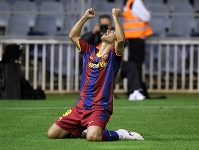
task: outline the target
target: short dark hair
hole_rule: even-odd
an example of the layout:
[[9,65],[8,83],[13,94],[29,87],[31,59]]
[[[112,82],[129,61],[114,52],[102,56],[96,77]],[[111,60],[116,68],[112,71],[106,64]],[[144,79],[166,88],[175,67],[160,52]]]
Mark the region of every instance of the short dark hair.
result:
[[100,22],[100,19],[105,18],[109,19],[112,25],[112,20],[110,16],[111,15],[105,14],[104,15],[100,15],[99,18],[98,22]]

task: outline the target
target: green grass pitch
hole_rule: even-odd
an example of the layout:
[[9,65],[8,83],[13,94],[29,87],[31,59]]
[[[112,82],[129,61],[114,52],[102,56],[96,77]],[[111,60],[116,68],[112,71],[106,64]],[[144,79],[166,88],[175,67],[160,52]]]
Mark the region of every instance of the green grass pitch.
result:
[[144,137],[146,141],[122,141],[124,140],[108,142],[89,142],[84,139],[58,139],[54,140],[46,138],[46,132],[53,122],[69,108],[76,103],[78,95],[72,94],[67,94],[63,95],[47,95],[47,100],[0,100],[0,150],[199,150],[199,94],[168,94],[166,100],[155,99],[139,101],[128,101],[124,95],[119,95],[119,99],[114,99],[114,112],[107,126],[107,129],[112,130],[116,130],[120,128],[124,128],[141,133]]

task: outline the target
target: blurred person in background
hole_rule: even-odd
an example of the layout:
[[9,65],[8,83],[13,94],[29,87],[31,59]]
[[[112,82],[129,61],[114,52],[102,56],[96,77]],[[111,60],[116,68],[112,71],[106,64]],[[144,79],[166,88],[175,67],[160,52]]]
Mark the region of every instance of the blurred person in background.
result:
[[88,43],[97,47],[98,48],[102,47],[101,46],[101,37],[107,30],[111,30],[115,28],[113,27],[112,26],[112,22],[111,17],[107,14],[103,14],[105,15],[100,15],[99,18],[98,23],[94,26],[92,31],[89,32],[84,34],[83,36],[82,34],[82,39],[83,39],[88,42]]
[[147,9],[144,4],[142,0],[126,0],[125,3],[126,4],[123,11],[123,27],[125,35],[126,40],[127,38],[128,44],[128,61],[123,62],[121,68],[121,77],[123,78],[127,77],[128,83],[128,89],[127,93],[130,101],[135,100],[144,100],[145,98],[149,98],[148,92],[146,87],[142,80],[142,65],[144,61],[145,57],[145,38],[153,33],[153,29],[151,27],[148,22],[150,21],[151,17],[151,13]]

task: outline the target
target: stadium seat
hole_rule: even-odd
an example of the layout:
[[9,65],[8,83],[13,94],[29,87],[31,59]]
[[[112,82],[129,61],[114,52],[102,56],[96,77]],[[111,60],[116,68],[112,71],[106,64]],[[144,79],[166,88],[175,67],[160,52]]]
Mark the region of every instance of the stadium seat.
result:
[[91,5],[95,10],[102,13],[106,13],[111,15],[112,14],[111,10],[113,10],[111,9],[115,7],[118,8],[123,9],[124,3],[122,0],[116,0],[112,1],[104,0],[101,0],[97,1],[90,1],[92,2]]
[[31,0],[36,3],[38,9],[40,9],[42,2],[46,2],[44,1],[48,2],[52,1],[55,2],[57,0]]
[[167,20],[161,17],[153,16],[152,17],[149,23],[153,29],[153,33],[154,32],[152,36],[165,37],[167,36],[167,32],[170,28],[170,22],[169,17]]
[[56,35],[57,31],[55,18],[51,16],[37,16],[36,19],[35,25],[33,29],[33,32],[41,34],[45,34],[51,36],[52,36]]
[[193,3],[194,10],[197,12],[199,12],[199,1],[198,0],[194,0]]
[[167,2],[167,5],[174,5],[179,4],[179,3],[184,5],[189,4],[190,4],[189,1],[190,0],[167,0],[166,4]]
[[169,36],[178,36],[189,37],[193,34],[196,29],[196,23],[194,18],[190,17],[182,16],[178,16],[180,17],[173,17],[171,20],[171,26],[169,32]]
[[166,29],[169,29],[170,25],[169,13],[169,9],[168,9],[167,5],[163,4],[164,3],[160,3],[152,4],[151,3],[147,5],[148,9],[151,11],[152,16],[150,21],[150,25],[151,25],[154,31],[154,34],[152,35],[159,36],[166,36]]
[[14,36],[27,36],[29,31],[29,25],[28,18],[25,16],[16,16],[14,15],[10,17],[7,28],[6,29],[5,35]]
[[0,1],[0,10],[6,13],[0,13],[0,27],[4,27],[4,29],[7,25],[9,20],[10,14],[10,7],[9,3],[2,1]]
[[199,17],[198,17],[194,20],[196,20],[196,32],[199,36]]
[[61,34],[68,35],[75,23],[78,21],[79,17],[78,15],[73,15],[68,14],[67,16],[66,14],[64,18],[63,29],[61,30]]
[[24,1],[18,0],[20,1],[16,1],[14,5],[14,11],[17,11],[17,13],[13,15],[27,16],[29,20],[29,26],[32,27],[35,25],[35,21],[37,14],[37,7],[35,3],[33,2],[28,1]]
[[163,0],[143,0],[143,1],[146,6],[151,5],[158,4],[162,5],[165,4]]
[[[196,29],[196,22],[194,17],[195,13],[193,8],[190,3],[186,5],[184,4],[178,4],[173,7],[172,18],[170,34],[176,35],[179,36],[186,36],[188,37],[192,35]],[[177,14],[181,14],[182,15],[177,15]]]
[[81,6],[81,0],[61,0],[61,2],[63,5],[64,9],[66,12],[70,12],[74,13],[82,11],[80,10],[82,9],[78,6]]
[[[17,0],[5,0],[9,3],[10,7],[11,11],[14,7],[16,1],[19,1]],[[24,1],[25,1],[26,0],[24,0]]]
[[177,4],[179,5],[174,5],[173,9],[174,7],[173,12],[176,13],[194,13],[194,9],[191,4],[183,5],[185,4]]
[[169,11],[168,6],[162,3],[158,3],[154,4],[149,3],[147,6],[147,7],[152,13],[153,16],[153,13],[166,13],[161,15],[168,17],[169,15]]
[[181,11],[186,11],[186,10],[191,8],[189,7],[192,7],[191,3],[189,3],[189,0],[179,0],[181,1],[177,0],[167,0],[167,4],[169,8],[169,9],[171,12],[175,11],[175,7],[179,5],[186,7],[188,8],[184,8],[186,9]]
[[[56,25],[58,28],[62,28],[64,19],[64,9],[62,3],[51,1],[44,1],[41,3],[40,12],[41,10],[41,15],[49,16],[53,16],[54,17],[56,21]],[[42,13],[43,12],[45,13]]]

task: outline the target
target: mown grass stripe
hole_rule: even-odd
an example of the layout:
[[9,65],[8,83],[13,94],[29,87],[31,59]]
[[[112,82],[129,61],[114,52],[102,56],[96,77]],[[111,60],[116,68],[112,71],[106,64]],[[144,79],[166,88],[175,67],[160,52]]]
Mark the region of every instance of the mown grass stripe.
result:
[[[130,109],[145,108],[178,108],[193,109],[199,109],[199,106],[121,106],[119,107],[114,107],[114,109]],[[4,108],[0,108],[2,110],[39,110],[46,109],[44,110],[50,109],[48,110],[53,109],[67,109],[71,107],[6,107]]]

